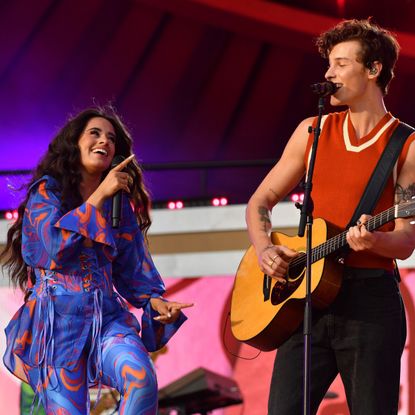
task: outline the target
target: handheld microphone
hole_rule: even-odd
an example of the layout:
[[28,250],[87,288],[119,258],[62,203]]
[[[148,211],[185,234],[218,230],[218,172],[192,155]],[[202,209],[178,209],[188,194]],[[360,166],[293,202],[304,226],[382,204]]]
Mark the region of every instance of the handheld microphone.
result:
[[[114,194],[112,200],[112,227],[114,228],[118,228],[121,217],[122,195],[122,191],[120,190]],[[125,157],[121,155],[116,155],[113,159],[111,164],[111,168],[113,168],[120,164],[124,159],[125,161]]]
[[322,97],[325,97],[333,94],[339,89],[338,85],[330,81],[325,81],[327,82],[317,83],[310,85],[312,92]]

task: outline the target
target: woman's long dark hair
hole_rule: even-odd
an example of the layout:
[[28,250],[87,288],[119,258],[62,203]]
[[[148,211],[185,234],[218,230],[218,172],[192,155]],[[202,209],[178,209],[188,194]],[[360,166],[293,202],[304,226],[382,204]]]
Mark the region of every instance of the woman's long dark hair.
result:
[[[78,143],[80,137],[90,119],[97,117],[105,118],[112,124],[116,137],[115,152],[119,155],[126,157],[132,154],[132,139],[127,129],[112,107],[97,107],[84,110],[70,119],[50,143],[47,151],[36,168],[27,188],[44,175],[51,175],[61,184],[63,205],[68,211],[83,203],[80,191],[80,185],[82,179],[80,165],[80,154]],[[28,277],[27,267],[23,259],[21,249],[23,215],[31,192],[27,192],[25,199],[18,208],[18,218],[8,231],[6,246],[0,254],[0,259],[7,258],[3,266],[9,268],[10,278],[14,286],[19,286],[22,290],[26,290]],[[142,170],[135,160],[129,163],[127,170],[134,180],[131,189],[131,196],[139,225],[145,236],[151,224],[150,213],[150,199],[143,180]],[[103,178],[108,173],[104,172]]]

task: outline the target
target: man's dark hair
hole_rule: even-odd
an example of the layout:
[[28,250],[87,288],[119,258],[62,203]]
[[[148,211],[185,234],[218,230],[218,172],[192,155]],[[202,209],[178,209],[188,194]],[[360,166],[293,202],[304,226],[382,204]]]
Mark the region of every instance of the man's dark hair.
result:
[[356,40],[360,42],[362,49],[358,61],[362,63],[366,68],[371,69],[374,62],[379,61],[382,65],[381,72],[377,79],[377,84],[382,91],[383,95],[387,95],[389,83],[394,76],[394,69],[398,56],[400,47],[394,35],[390,32],[380,27],[369,19],[363,20],[352,19],[343,21],[331,29],[321,34],[316,41],[316,45],[321,55],[327,59],[334,46],[342,42]]

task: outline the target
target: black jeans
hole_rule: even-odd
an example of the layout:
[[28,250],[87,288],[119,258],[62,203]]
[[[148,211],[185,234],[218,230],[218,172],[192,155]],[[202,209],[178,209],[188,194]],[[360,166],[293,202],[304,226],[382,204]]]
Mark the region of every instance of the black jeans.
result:
[[[352,415],[396,415],[398,411],[400,376],[400,361],[406,338],[406,323],[404,307],[397,282],[389,272],[375,278],[365,278],[361,272],[354,272],[352,277],[346,278],[335,301],[328,310],[322,311],[313,310],[313,320],[311,344],[311,370],[310,405],[312,414],[316,413],[319,405],[332,381],[340,373],[345,388],[348,405]],[[269,415],[301,415],[303,411],[303,331],[302,327],[279,348],[273,372],[269,401]]]

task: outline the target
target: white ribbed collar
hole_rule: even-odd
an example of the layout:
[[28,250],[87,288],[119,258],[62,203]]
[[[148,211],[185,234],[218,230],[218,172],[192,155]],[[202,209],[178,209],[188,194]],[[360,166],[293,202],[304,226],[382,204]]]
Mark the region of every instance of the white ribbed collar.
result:
[[395,117],[391,116],[391,118],[375,135],[372,139],[368,140],[357,146],[351,144],[349,135],[348,130],[349,112],[347,112],[346,116],[343,123],[343,136],[345,144],[347,151],[355,152],[359,152],[367,148],[376,142],[384,132],[396,119]]

